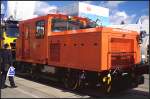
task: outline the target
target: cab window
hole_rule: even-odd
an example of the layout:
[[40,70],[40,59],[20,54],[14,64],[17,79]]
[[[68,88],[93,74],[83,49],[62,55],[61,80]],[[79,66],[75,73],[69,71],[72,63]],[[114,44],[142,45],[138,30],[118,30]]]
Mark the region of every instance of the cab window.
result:
[[60,32],[68,30],[77,30],[82,28],[83,24],[81,22],[77,21],[70,20],[66,20],[59,18],[53,18],[52,21],[52,32]]
[[7,25],[6,29],[6,33],[8,37],[17,37],[17,36],[19,33],[19,29],[17,25],[15,24],[10,24],[12,25]]
[[37,39],[44,38],[45,28],[45,21],[43,20],[41,21],[37,21],[36,24],[36,37]]
[[53,18],[55,19],[52,19],[52,31],[55,32],[59,32],[67,30],[67,24],[66,20],[57,18]]

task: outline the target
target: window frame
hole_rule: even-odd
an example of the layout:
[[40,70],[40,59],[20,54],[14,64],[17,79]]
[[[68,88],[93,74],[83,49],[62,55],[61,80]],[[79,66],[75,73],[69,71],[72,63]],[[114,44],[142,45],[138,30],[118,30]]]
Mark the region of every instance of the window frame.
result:
[[[62,18],[52,18],[51,21],[52,24],[51,24],[51,30],[53,33],[62,32],[66,31],[68,29],[60,30],[60,29],[58,29],[58,31],[56,31],[57,29],[56,30],[54,28],[55,23],[57,23],[57,22],[66,22],[66,20]],[[57,22],[54,22],[54,19],[55,21],[57,20]],[[55,28],[60,28],[60,27],[55,27]],[[59,19],[58,21],[57,19]],[[62,28],[62,27],[61,27]],[[64,27],[63,27],[64,28]],[[67,28],[67,27],[66,28]]]
[[[35,30],[35,35],[36,39],[43,39],[45,35],[45,24],[46,24],[45,20],[40,20],[36,21],[36,25],[35,23],[36,27],[35,25],[36,30],[35,28],[36,32]],[[37,28],[39,25],[39,30],[42,28],[44,28],[44,31],[41,33],[38,32],[38,28]],[[43,22],[43,25],[40,23]]]
[[[74,31],[74,30],[79,30],[79,29],[82,29],[81,26],[78,25],[80,23],[77,23],[77,22],[72,20],[70,21],[66,19],[60,18],[60,20],[58,20],[58,23],[60,20],[65,20],[63,21],[66,24],[66,27],[65,27],[66,29],[62,30],[61,29],[58,29],[58,32],[57,29],[56,29],[56,31],[55,31],[55,28],[58,28],[53,26],[55,26],[54,24],[55,24],[55,22],[52,21],[56,19],[59,19],[59,18],[52,18],[51,21],[52,24],[51,24],[51,30],[53,33],[65,32],[65,31]],[[56,22],[56,24],[59,24]],[[58,27],[61,28],[61,27]],[[76,23],[75,22],[76,22]],[[83,23],[82,24],[83,24]],[[64,28],[64,27],[63,28]],[[74,27],[74,28],[73,28]]]
[[29,33],[30,29],[29,25],[26,25],[25,28],[25,39],[29,39]]

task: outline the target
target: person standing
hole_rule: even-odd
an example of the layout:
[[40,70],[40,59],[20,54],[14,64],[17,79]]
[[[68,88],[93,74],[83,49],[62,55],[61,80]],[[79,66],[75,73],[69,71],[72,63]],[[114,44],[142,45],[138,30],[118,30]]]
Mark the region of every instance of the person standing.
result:
[[[7,75],[8,69],[11,68],[9,67],[13,65],[12,56],[11,50],[7,48],[10,46],[7,44],[5,44],[4,47],[5,48],[1,50],[1,89],[3,89],[7,87],[7,85],[5,85],[5,83]],[[9,83],[10,81],[11,88],[14,88],[18,86],[15,86],[14,78],[11,76],[7,77],[9,78]]]

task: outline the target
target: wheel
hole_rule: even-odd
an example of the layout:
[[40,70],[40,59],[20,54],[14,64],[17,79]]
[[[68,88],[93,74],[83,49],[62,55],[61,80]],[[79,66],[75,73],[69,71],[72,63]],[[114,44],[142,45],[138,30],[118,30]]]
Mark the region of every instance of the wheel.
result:
[[63,78],[63,82],[65,87],[66,88],[70,90],[75,90],[79,88],[80,87],[79,80],[79,76],[80,78],[79,73],[78,71],[67,71],[64,76]]
[[40,76],[41,72],[39,68],[41,67],[38,68],[38,66],[32,66],[31,70],[30,68],[30,73],[31,79],[35,80],[36,81],[40,79]]
[[26,69],[25,70],[26,65],[25,67],[26,64],[22,62],[18,65],[18,70],[20,73],[24,73]]

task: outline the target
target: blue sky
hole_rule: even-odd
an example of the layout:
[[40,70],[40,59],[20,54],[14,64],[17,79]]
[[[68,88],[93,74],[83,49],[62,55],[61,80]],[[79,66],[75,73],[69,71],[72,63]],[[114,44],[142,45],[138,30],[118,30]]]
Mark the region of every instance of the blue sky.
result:
[[[113,13],[112,14],[113,10],[117,10],[119,12],[123,12],[128,16],[136,15],[135,16],[132,21],[132,19],[131,18],[131,23],[135,23],[138,19],[139,17],[144,16],[149,16],[149,1],[86,1],[84,2],[92,4],[94,5],[101,6],[109,8],[110,12],[110,16],[115,14],[115,12]],[[76,1],[46,1],[46,3],[50,4],[48,5],[64,6],[71,3],[78,2]]]
[[[144,14],[148,15],[149,13],[148,14],[149,5],[149,1],[127,1],[123,2],[118,5],[118,9],[126,11],[128,14],[133,14],[134,13],[138,15],[143,15]],[[78,2],[76,1],[43,1],[45,2],[49,4],[49,5],[64,6],[71,3]],[[101,5],[101,1],[90,1],[90,4],[101,6],[104,6],[102,5]],[[103,1],[106,2],[107,4],[107,1]],[[139,12],[140,10],[140,14]]]
[[119,5],[118,7],[120,10],[124,10],[130,15],[134,13],[139,16],[144,14],[148,15],[149,13],[148,14],[149,5],[148,1],[127,1],[129,2],[125,2]]
[[[140,11],[141,14],[144,14],[146,12],[143,12],[143,10],[147,10],[146,11],[147,16],[148,14],[149,3],[148,2],[150,1],[122,1],[124,2],[120,1],[123,3],[118,3],[119,5],[118,4],[118,9],[123,10],[124,10],[128,13],[130,14],[133,13],[137,13],[138,15],[137,11]],[[43,1],[45,2],[49,4],[49,5],[64,6],[71,3],[78,2],[76,1]],[[103,3],[101,2],[107,3],[107,1],[87,1],[89,3],[90,2],[90,4],[101,6],[104,6],[100,4]],[[113,0],[112,2],[114,2]]]
[[[143,17],[148,19],[149,17],[149,1],[82,1],[84,2],[95,5],[109,8],[110,12],[110,16],[109,16],[111,23],[118,24],[121,20],[125,20],[128,23],[134,23],[139,19],[137,18]],[[72,3],[77,2],[79,1],[37,1],[38,2],[37,5],[39,6],[35,8],[38,10],[42,9],[46,9],[50,7],[49,6],[57,7],[61,6],[65,6]],[[39,11],[35,11],[37,12]]]

